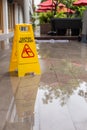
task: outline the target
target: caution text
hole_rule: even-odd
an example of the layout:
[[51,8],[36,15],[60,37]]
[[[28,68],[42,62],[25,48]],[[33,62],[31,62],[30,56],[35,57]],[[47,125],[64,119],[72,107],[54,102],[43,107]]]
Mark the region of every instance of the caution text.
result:
[[24,43],[25,42],[30,43],[28,42],[33,42],[33,39],[30,37],[20,37],[19,43]]

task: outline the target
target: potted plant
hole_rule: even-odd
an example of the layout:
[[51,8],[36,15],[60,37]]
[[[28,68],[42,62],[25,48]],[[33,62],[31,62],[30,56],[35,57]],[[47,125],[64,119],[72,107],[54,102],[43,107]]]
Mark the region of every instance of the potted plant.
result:
[[39,15],[40,29],[40,33],[43,34],[47,34],[50,30],[51,32],[51,26],[50,21],[52,17],[53,19],[53,13],[48,11],[49,12],[40,13]]

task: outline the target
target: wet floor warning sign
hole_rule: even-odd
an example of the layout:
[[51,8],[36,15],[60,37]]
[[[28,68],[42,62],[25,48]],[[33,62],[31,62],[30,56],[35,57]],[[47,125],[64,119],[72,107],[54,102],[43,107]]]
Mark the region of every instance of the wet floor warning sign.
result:
[[35,56],[34,52],[33,52],[27,43],[26,45],[25,43],[24,48],[21,55],[22,58],[31,58]]
[[41,73],[40,66],[37,53],[36,46],[33,33],[32,26],[31,24],[19,24],[15,26],[15,30],[13,42],[12,52],[10,64],[10,72],[13,71],[18,70],[18,74],[19,78],[20,76],[24,76],[26,73],[30,73],[32,72],[36,74],[40,74]]

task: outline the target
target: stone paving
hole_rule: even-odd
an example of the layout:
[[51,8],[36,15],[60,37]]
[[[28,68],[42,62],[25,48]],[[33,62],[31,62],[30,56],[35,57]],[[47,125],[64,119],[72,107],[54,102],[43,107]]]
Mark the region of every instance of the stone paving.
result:
[[87,130],[87,45],[76,41],[68,41],[70,42],[44,43],[37,43],[37,47],[38,55],[42,72],[41,75],[28,75],[24,77],[19,78],[16,72],[10,75],[8,71],[9,70],[9,66],[11,51],[11,46],[9,49],[5,50],[0,50],[0,105],[0,130],[35,130]]

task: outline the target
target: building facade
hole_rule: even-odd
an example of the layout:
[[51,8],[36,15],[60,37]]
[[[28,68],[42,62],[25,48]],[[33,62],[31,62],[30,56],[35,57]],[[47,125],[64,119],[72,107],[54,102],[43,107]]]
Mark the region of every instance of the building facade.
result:
[[14,30],[15,24],[26,23],[30,23],[31,16],[33,12],[32,7],[32,0],[0,0],[0,41],[4,40],[8,45],[8,41],[9,42],[7,38],[12,37],[10,36],[14,35]]

